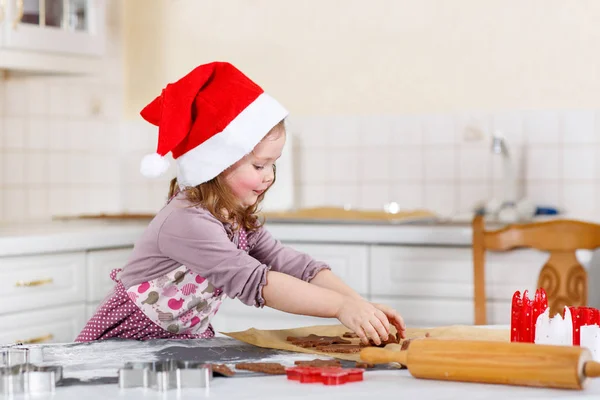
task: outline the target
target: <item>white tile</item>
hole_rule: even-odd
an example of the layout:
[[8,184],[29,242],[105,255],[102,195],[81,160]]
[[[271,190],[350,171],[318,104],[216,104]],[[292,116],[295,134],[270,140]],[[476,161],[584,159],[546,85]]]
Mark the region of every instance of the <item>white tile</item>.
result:
[[25,163],[24,167],[25,175],[25,183],[32,185],[36,185],[45,184],[48,180],[48,158],[46,154],[41,152],[30,152],[25,155]]
[[339,184],[333,184],[328,186],[327,204],[334,207],[340,207],[349,206],[353,208],[356,208],[360,202],[360,187],[356,184],[347,184],[343,185]]
[[[491,190],[491,198],[501,201],[505,199],[510,189],[508,189],[503,181],[500,180],[492,182],[490,190]],[[514,184],[516,198],[519,200],[524,198],[526,196],[527,188],[526,190],[527,182],[523,180],[517,180]]]
[[68,120],[67,123],[66,129],[68,133],[68,147],[70,150],[83,151],[90,151],[90,142],[88,129],[90,125],[84,120]]
[[556,180],[561,178],[560,165],[559,147],[547,146],[549,147],[535,147],[526,149],[527,153],[526,170],[526,178],[529,180]]
[[19,152],[6,152],[2,155],[3,157],[3,178],[4,184],[9,185],[23,185],[25,182],[25,174],[24,170],[25,160],[23,153]]
[[401,210],[408,210],[421,209],[425,207],[424,198],[424,185],[421,183],[395,183],[390,186],[390,201],[398,203]]
[[425,181],[445,181],[454,180],[456,176],[456,171],[455,148],[449,145],[450,146],[425,146],[424,151]]
[[489,186],[486,182],[474,183],[461,183],[458,188],[458,212],[466,212],[473,211],[478,206],[486,202],[491,199],[491,191]]
[[562,176],[565,181],[574,180],[593,180],[595,177],[597,165],[596,150],[594,146],[578,145],[570,145],[562,148]]
[[65,116],[69,115],[69,108],[68,85],[66,85],[61,81],[53,81],[48,83],[48,89],[49,97],[48,102],[49,106],[48,113],[51,116]]
[[93,101],[97,101],[100,108],[100,112],[102,116],[109,119],[118,120],[123,117],[124,102],[123,95],[123,90],[120,90],[120,88],[113,86],[107,86],[103,95],[93,99]]
[[390,202],[390,190],[389,185],[385,184],[375,184],[368,183],[360,185],[359,200],[359,207],[363,209],[378,210],[383,210],[385,204]]
[[424,172],[423,147],[419,146],[396,146],[390,148],[391,168],[390,176],[392,182],[422,182],[424,178]]
[[5,221],[23,221],[27,219],[28,215],[28,198],[26,190],[22,188],[10,188],[2,190],[3,202],[3,215]]
[[549,111],[529,111],[524,113],[526,142],[532,144],[554,144],[559,143],[560,139],[559,131],[560,131],[559,115],[557,112]]
[[361,140],[361,120],[356,116],[338,116],[334,117],[324,117],[316,121],[321,121],[323,135],[321,138],[323,145],[333,149],[347,147],[355,147],[359,145]]
[[[6,102],[5,97],[5,86],[4,81],[0,80],[0,117],[3,117],[5,114],[5,106]],[[1,212],[2,207],[0,205],[0,214]],[[0,139],[0,144],[2,143]],[[1,128],[0,126],[0,130],[1,132]]]
[[391,145],[421,145],[423,142],[424,131],[422,118],[419,116],[410,116],[395,116],[390,118],[391,128]]
[[458,149],[459,158],[458,162],[459,176],[460,181],[488,181],[491,176],[491,168],[492,160],[489,146],[480,144],[462,144]]
[[32,117],[27,120],[27,135],[26,148],[34,150],[45,150],[49,148],[49,143],[53,140],[51,132],[49,132],[48,125],[49,127],[48,119],[41,117]]
[[49,181],[50,185],[62,184],[66,184],[69,180],[67,160],[64,154],[60,153],[48,153],[48,159]]
[[[360,150],[357,148],[342,148],[338,149],[331,149],[330,153],[329,168],[323,168],[321,173],[326,174],[324,179],[333,184],[355,184],[359,182],[359,172],[361,171],[364,164],[364,159],[360,159],[365,155],[359,154]],[[305,150],[310,151],[310,149]]]
[[391,144],[392,127],[390,119],[388,116],[376,115],[366,116],[360,118],[359,123],[359,135],[358,144],[365,146],[387,146]]
[[28,116],[47,116],[49,109],[48,101],[49,97],[49,92],[47,82],[44,78],[32,77],[27,79],[27,98]]
[[537,205],[544,206],[559,206],[561,202],[560,195],[560,186],[558,182],[547,182],[531,181],[526,183],[525,194],[526,199]]
[[80,185],[89,184],[91,180],[90,175],[91,163],[89,155],[77,153],[73,153],[68,155],[67,159],[70,181],[71,184]]
[[89,157],[89,184],[101,184],[106,183],[106,170],[107,166],[104,157],[95,154],[91,154],[87,157]]
[[[93,213],[111,213],[118,212],[120,208],[120,194],[118,185],[95,185],[90,192],[91,196],[89,199],[89,210]],[[147,194],[144,198],[139,198],[141,209],[146,210],[146,211],[156,209],[151,203],[155,202],[152,195],[152,192],[148,186],[144,192]]]
[[593,182],[587,183],[567,183],[562,186],[564,203],[563,206],[567,214],[580,217],[583,216],[592,216],[596,211],[598,202],[597,183]]
[[5,81],[5,97],[6,101],[4,115],[10,117],[24,117],[27,113],[27,88],[26,84],[27,80],[22,78],[13,78]]
[[327,151],[321,148],[304,148],[300,150],[299,171],[299,177],[301,182],[310,184],[325,183],[329,176],[330,158]]
[[360,153],[360,159],[359,163],[360,167],[360,180],[362,184],[379,183],[385,183],[389,182],[391,169],[390,155],[387,147],[363,147]]
[[509,158],[507,159],[502,155],[491,154],[491,170],[493,181],[500,181],[504,180],[505,172],[505,168],[510,168],[515,179],[520,180],[525,179],[527,154],[525,151],[524,146],[516,145],[512,145],[508,150]]
[[27,205],[28,211],[28,218],[33,219],[46,219],[50,217],[48,210],[48,189],[41,187],[31,187],[27,189],[28,201]]
[[329,130],[329,122],[327,117],[318,117],[296,117],[291,125],[292,132],[297,137],[301,147],[325,147],[329,142]]
[[571,111],[566,111],[563,116],[563,143],[578,143],[585,144],[600,143],[600,138],[597,131],[595,129],[595,124],[600,123],[600,121],[595,121],[596,117],[595,111],[589,110],[575,110]]
[[25,118],[21,117],[6,117],[2,122],[0,119],[0,123],[4,122],[4,127],[3,142],[2,144],[4,149],[24,149],[27,138],[26,140],[26,123]]
[[454,118],[450,115],[428,115],[423,117],[423,144],[427,145],[430,144],[453,144],[457,142],[455,124]]
[[501,134],[506,140],[509,147],[517,146],[524,143],[524,122],[523,113],[519,111],[511,111],[507,112],[496,113],[492,115],[492,134]]
[[49,191],[48,204],[48,214],[51,216],[61,216],[70,215],[71,203],[70,191],[68,190],[66,186],[60,186],[56,185],[51,187]]
[[489,114],[472,112],[473,113],[462,113],[457,115],[455,123],[456,129],[457,142],[469,143],[478,142],[488,143],[491,135],[491,118]]
[[55,118],[48,121],[48,124],[46,128],[46,133],[50,138],[48,142],[48,148],[51,150],[64,151],[68,150],[70,146],[68,145],[69,135],[68,126],[66,120]]
[[299,194],[300,202],[300,207],[318,207],[326,205],[329,203],[328,193],[327,195],[329,185],[323,184],[316,184],[313,183],[309,184],[305,184],[301,185]]
[[449,216],[456,212],[456,191],[457,189],[455,185],[450,183],[425,183],[425,208],[441,216]]
[[71,199],[70,210],[70,215],[80,215],[89,213],[90,209],[89,204],[90,194],[90,190],[94,187],[86,185],[80,185],[73,185],[69,191],[69,195]]
[[69,114],[74,117],[85,118],[91,116],[91,106],[94,98],[102,98],[100,92],[102,89],[94,85],[82,85],[75,80],[68,86],[67,93],[67,102],[69,109]]

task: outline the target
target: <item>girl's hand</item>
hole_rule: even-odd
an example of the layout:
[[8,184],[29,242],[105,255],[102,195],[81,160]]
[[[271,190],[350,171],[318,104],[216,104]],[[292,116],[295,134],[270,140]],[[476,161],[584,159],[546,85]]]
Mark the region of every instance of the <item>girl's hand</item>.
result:
[[341,323],[356,333],[364,344],[368,344],[370,338],[376,345],[380,345],[382,340],[387,340],[389,336],[390,323],[385,313],[369,302],[361,299],[346,297],[336,314]]
[[385,314],[390,323],[396,327],[398,334],[399,338],[406,338],[406,326],[401,315],[397,311],[390,307],[385,305],[380,304],[372,303],[373,306]]

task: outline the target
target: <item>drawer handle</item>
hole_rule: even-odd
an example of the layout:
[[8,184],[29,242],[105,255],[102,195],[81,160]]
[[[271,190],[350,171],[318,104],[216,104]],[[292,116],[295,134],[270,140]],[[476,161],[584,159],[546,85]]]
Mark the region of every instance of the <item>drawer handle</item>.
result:
[[18,287],[32,287],[41,286],[54,283],[52,278],[46,278],[48,279],[44,279],[29,281],[19,281],[14,284]]
[[53,334],[48,334],[46,335],[29,339],[25,340],[17,340],[16,343],[27,344],[33,344],[47,342],[53,339],[54,338]]
[[17,15],[13,22],[13,29],[15,29],[16,30],[19,24],[22,20],[24,15],[24,0],[17,0]]

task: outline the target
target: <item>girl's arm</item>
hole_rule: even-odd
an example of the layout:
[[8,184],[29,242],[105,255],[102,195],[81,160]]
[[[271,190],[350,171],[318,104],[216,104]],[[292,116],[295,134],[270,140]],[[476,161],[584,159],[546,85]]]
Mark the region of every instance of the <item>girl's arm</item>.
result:
[[379,346],[381,339],[387,340],[389,333],[389,321],[385,314],[370,303],[359,298],[348,297],[334,291],[311,284],[286,274],[270,270],[267,274],[267,283],[262,290],[262,295],[267,306],[289,313],[319,317],[339,319],[341,323],[353,331],[367,344],[370,338]]

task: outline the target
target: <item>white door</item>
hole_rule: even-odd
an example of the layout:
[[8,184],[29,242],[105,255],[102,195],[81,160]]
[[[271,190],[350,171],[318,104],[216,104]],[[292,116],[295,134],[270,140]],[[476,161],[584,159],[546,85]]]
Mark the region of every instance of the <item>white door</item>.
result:
[[4,47],[9,49],[42,52],[88,55],[102,55],[104,51],[105,33],[105,0],[4,0],[6,11],[4,27]]

